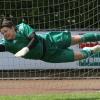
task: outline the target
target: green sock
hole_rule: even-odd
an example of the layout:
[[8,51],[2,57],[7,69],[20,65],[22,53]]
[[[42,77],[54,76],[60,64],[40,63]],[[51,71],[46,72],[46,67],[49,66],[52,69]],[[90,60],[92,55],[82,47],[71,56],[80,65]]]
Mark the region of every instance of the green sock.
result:
[[86,57],[87,58],[93,54],[91,51],[92,50],[82,50],[81,52],[83,55],[85,60]]
[[87,34],[83,34],[81,38],[81,42],[91,42],[100,41],[100,33],[85,33]]

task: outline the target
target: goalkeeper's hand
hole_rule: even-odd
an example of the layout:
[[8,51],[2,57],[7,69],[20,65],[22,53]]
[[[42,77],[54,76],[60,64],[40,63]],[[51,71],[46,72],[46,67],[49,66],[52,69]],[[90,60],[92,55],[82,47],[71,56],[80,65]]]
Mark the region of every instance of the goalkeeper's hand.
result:
[[17,57],[22,57],[26,55],[29,51],[29,48],[27,47],[25,47],[23,48],[14,55]]

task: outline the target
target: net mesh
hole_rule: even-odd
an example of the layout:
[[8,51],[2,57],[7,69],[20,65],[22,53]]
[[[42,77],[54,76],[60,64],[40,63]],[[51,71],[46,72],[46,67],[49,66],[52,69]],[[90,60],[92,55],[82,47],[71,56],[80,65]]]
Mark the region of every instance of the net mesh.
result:
[[39,30],[61,30],[65,29],[74,30],[99,30],[99,26],[100,24],[99,19],[100,15],[99,11],[100,7],[99,8],[100,1],[98,0],[40,0],[42,1],[38,0],[0,0],[0,18],[5,17],[12,17],[16,24],[17,24],[21,22],[23,20],[35,28]]
[[[98,31],[100,30],[99,25],[100,27],[99,17],[100,19],[100,12],[99,14],[100,8],[100,0],[0,0],[0,21],[2,18],[6,18],[11,17],[15,24],[18,24],[23,21],[39,31],[43,31],[60,30],[65,30],[67,29],[71,31]],[[0,58],[3,60],[0,63],[1,69],[0,76],[2,79],[9,78],[15,78],[13,79],[19,78],[17,79],[24,78],[37,78],[37,77],[42,79],[51,78],[62,78],[60,77],[67,78],[81,78],[95,77],[99,78],[99,71],[100,71],[98,67],[99,65],[99,60],[97,61],[97,65],[94,65],[97,67],[92,67],[91,66],[91,64],[86,62],[88,59],[83,63],[82,62],[84,61],[77,62],[79,63],[63,64],[49,64],[41,62],[38,62],[36,63],[32,61],[29,61],[16,59],[10,55],[4,53],[3,55],[2,53]],[[78,67],[80,66],[83,66],[86,65],[86,66],[87,67]],[[3,62],[8,62],[8,64],[6,63]],[[88,67],[87,66],[90,66],[90,67]],[[75,65],[75,69],[74,67]]]

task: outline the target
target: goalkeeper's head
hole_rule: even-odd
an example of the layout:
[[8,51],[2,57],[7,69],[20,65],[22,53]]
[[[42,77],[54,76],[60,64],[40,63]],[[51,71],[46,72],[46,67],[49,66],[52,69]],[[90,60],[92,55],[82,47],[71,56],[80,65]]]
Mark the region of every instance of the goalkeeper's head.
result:
[[14,26],[15,26],[13,22],[11,21],[13,20],[3,19],[2,19],[0,23],[0,29],[4,27],[6,27],[10,28]]
[[16,30],[15,26],[11,20],[3,19],[0,23],[0,31],[4,36],[5,39],[9,40],[13,40],[15,38],[16,34]]

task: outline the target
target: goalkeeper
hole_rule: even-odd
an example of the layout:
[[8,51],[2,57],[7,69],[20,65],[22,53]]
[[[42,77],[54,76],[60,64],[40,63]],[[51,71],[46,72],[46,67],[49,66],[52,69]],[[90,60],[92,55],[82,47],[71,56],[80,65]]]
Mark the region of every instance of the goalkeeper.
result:
[[100,34],[92,33],[88,33],[81,35],[79,35],[71,36],[71,33],[69,31],[57,32],[49,32],[41,34],[35,32],[33,28],[32,28],[28,25],[24,23],[18,24],[20,25],[15,26],[12,21],[5,19],[1,22],[0,27],[0,31],[2,35],[3,33],[4,38],[0,41],[0,52],[2,52],[7,51],[12,53],[15,54],[16,57],[22,57],[28,59],[35,59],[41,60],[46,62],[57,63],[72,62],[78,60],[84,59],[100,51],[100,45],[97,45],[93,47],[86,47],[82,49],[84,50],[78,51],[73,51],[75,50],[68,48],[72,45],[84,42],[99,41],[100,39]]

